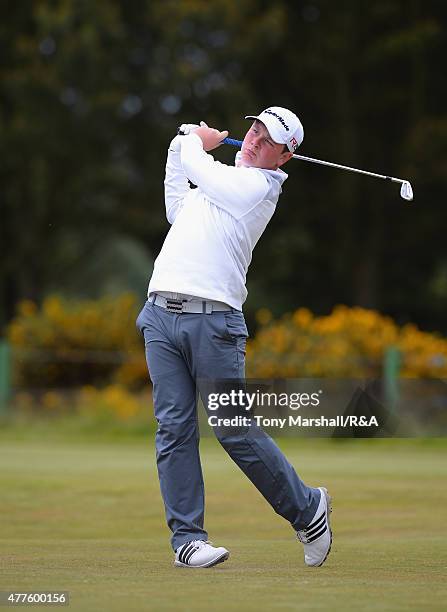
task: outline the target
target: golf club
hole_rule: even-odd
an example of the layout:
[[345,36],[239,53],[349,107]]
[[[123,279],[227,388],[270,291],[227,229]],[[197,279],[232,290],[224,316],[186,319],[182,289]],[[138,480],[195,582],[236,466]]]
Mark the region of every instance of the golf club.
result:
[[[379,174],[334,163],[294,154],[292,158],[309,162],[349,171],[370,176],[373,177],[391,181],[392,182],[396,182],[401,184],[400,194],[402,198],[408,201],[413,201],[413,190],[409,181],[389,176]],[[224,144],[228,144],[240,148],[242,145],[242,141],[229,138],[225,138],[223,141]]]

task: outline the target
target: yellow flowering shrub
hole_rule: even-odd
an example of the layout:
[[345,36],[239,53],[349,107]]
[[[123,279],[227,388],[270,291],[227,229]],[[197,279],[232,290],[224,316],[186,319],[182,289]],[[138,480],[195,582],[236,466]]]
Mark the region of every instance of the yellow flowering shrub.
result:
[[[145,389],[149,381],[145,359],[143,341],[135,326],[139,305],[135,296],[128,294],[117,297],[107,297],[92,301],[67,301],[55,296],[48,297],[39,309],[34,303],[26,301],[19,304],[16,316],[9,326],[7,334],[13,350],[13,365],[14,385],[20,389],[46,389],[40,404],[49,410],[58,405],[58,397],[52,393],[58,389],[89,387],[91,394],[102,393],[94,399],[129,413],[133,410],[130,401],[122,396],[124,388],[131,390]],[[397,326],[392,319],[375,311],[356,307],[337,306],[329,316],[316,316],[304,307],[275,321],[269,309],[263,308],[256,314],[260,328],[255,337],[247,342],[247,377],[380,377],[386,352],[389,347],[397,348],[401,356],[401,375],[411,377],[447,377],[447,339],[435,334],[423,332],[414,325]]]
[[120,385],[113,384],[100,389],[88,385],[69,392],[49,390],[40,394],[34,394],[22,391],[15,394],[13,405],[17,411],[24,413],[40,413],[49,416],[60,416],[70,414],[88,417],[98,417],[102,419],[121,422],[133,421],[136,419],[149,418],[152,413],[152,400],[149,388],[143,392],[138,393],[132,392]]
[[255,338],[247,342],[247,375],[254,378],[259,377],[374,377],[381,375],[386,349],[393,346],[399,350],[401,357],[401,375],[416,377],[441,377],[447,375],[447,339],[433,334],[423,332],[413,325],[398,327],[392,319],[375,311],[356,307],[337,306],[330,315],[316,317],[308,309],[302,308],[277,320],[273,320],[271,314],[263,308],[258,314],[259,330]]
[[112,416],[122,421],[129,420],[140,415],[149,409],[149,402],[145,395],[143,398],[135,393],[131,393],[123,386],[114,384],[99,390],[94,387],[90,386],[83,387],[76,398],[75,409],[81,414],[101,413],[107,416]]
[[130,293],[117,297],[106,297],[96,300],[65,300],[57,296],[51,296],[45,299],[40,308],[30,301],[21,302],[18,306],[16,315],[7,329],[7,337],[13,349],[13,373],[15,385],[28,388],[61,387],[78,387],[87,383],[102,386],[113,381],[130,386],[135,386],[148,380],[143,341],[134,324],[139,311],[136,297]]
[[414,324],[407,324],[401,329],[397,345],[401,352],[402,356],[402,368],[401,375],[409,377],[425,377],[429,378],[436,377],[445,378],[447,375],[447,339],[436,334],[423,332],[418,329]]

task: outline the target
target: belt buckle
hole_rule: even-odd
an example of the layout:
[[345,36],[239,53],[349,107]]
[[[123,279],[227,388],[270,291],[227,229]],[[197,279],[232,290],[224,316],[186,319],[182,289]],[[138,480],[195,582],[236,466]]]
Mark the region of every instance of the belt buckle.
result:
[[183,311],[183,300],[179,300],[170,298],[166,298],[166,309],[168,312],[175,313],[182,313]]

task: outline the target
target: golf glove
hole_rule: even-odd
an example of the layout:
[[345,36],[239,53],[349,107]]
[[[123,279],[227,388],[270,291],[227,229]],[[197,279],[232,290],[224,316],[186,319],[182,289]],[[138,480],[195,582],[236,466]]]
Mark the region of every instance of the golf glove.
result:
[[200,126],[197,124],[181,124],[176,132],[180,135],[187,135],[191,133]]
[[200,126],[197,124],[181,124],[177,130],[177,135],[171,142],[169,148],[172,152],[180,152],[181,140],[181,136],[187,135],[191,133]]

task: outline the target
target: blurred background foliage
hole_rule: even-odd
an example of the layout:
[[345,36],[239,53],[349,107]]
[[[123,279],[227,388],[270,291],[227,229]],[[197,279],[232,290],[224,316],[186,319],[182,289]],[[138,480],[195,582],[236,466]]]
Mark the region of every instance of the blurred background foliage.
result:
[[384,364],[387,350],[392,347],[398,350],[400,357],[400,376],[415,378],[442,378],[447,376],[447,339],[437,334],[422,332],[413,323],[400,327],[390,318],[375,311],[356,307],[349,307],[338,305],[328,316],[315,317],[307,308],[301,308],[276,320],[272,320],[270,311],[262,308],[257,314],[261,327],[255,337],[248,345],[248,375],[257,378],[337,377],[344,378],[380,378],[383,374]]
[[[33,394],[51,409],[55,392],[83,390],[76,400],[106,400],[119,406],[118,398],[127,392],[141,392],[147,387],[148,379],[142,340],[134,324],[138,313],[138,300],[135,295],[127,294],[119,297],[94,300],[64,300],[55,296],[47,297],[40,308],[30,301],[20,303],[15,317],[8,326],[7,337],[13,350],[13,387]],[[253,378],[296,378],[305,377],[380,378],[383,374],[385,355],[390,346],[399,350],[401,376],[416,378],[447,378],[447,339],[435,334],[421,331],[413,323],[400,327],[390,318],[372,310],[338,305],[328,316],[315,316],[305,307],[276,319],[266,307],[257,311],[258,333],[247,344],[247,376]]]
[[95,300],[64,300],[52,295],[45,299],[40,309],[31,301],[19,303],[17,315],[9,325],[7,337],[14,352],[14,386],[21,388],[76,388],[86,385],[104,386],[112,383],[125,384],[130,387],[141,386],[148,378],[143,346],[135,325],[135,320],[138,313],[135,295],[125,294],[118,297],[105,297]]
[[[57,389],[87,387],[82,399],[99,405],[118,406],[125,390],[138,391],[147,381],[142,344],[133,324],[144,299],[152,267],[169,227],[164,214],[163,183],[166,148],[179,123],[204,120],[240,139],[248,127],[243,117],[274,103],[295,109],[306,129],[301,154],[409,179],[415,189],[415,202],[404,203],[395,185],[302,162],[290,162],[285,170],[290,174],[276,212],[253,257],[248,277],[249,297],[244,308],[252,338],[248,347],[249,376],[376,375],[381,369],[385,346],[394,345],[401,351],[404,376],[446,376],[446,358],[447,310],[446,188],[447,178],[447,82],[445,75],[447,4],[436,0],[386,0],[333,3],[328,0],[212,0],[100,0],[24,0],[1,2],[0,37],[0,332],[13,346],[15,383],[20,389],[47,388],[43,404],[54,407]],[[236,150],[222,146],[214,155],[231,164]],[[130,399],[123,410],[131,413],[137,409]]]

